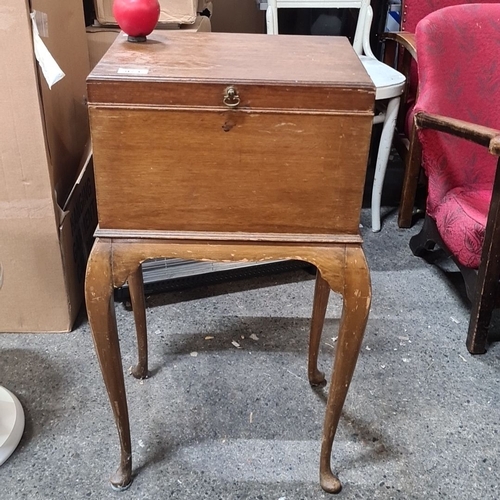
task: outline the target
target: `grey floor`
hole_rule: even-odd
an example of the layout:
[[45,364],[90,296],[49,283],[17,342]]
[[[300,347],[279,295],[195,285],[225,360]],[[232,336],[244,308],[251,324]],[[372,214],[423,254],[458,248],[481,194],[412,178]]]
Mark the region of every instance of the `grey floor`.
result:
[[[325,400],[325,390],[311,390],[306,375],[307,339],[314,281],[304,270],[285,274],[148,297],[152,378],[142,383],[128,376],[126,380],[131,418],[135,480],[128,492],[116,493],[109,488],[108,477],[117,465],[118,449],[117,437],[84,315],[73,333],[56,335],[0,335],[0,382],[18,395],[26,411],[27,427],[19,449],[0,469],[0,499],[256,499],[289,500],[333,498],[321,491],[318,481],[318,460]],[[469,309],[456,286],[456,274],[444,272],[411,255],[407,242],[418,229],[398,230],[394,213],[389,214],[379,235],[362,228],[372,278],[373,302],[362,350],[335,441],[332,464],[345,486],[338,499],[499,499],[500,344],[493,344],[485,355],[472,357],[464,347]],[[329,374],[341,307],[338,297],[331,296],[321,350],[320,364]],[[122,304],[116,304],[125,368],[133,364],[135,349],[132,315]],[[362,224],[369,225],[368,212],[363,212]]]

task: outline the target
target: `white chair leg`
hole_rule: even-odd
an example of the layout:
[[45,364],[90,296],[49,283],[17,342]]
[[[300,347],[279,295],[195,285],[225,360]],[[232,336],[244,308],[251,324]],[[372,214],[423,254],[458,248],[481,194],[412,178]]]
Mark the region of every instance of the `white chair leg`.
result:
[[267,34],[278,34],[278,24],[277,9],[274,8],[269,5],[267,8],[266,13],[266,24]]
[[388,104],[382,131],[377,158],[372,193],[371,205],[372,225],[372,232],[378,232],[381,228],[381,218],[380,214],[382,190],[390,152],[395,128],[395,124],[399,109],[400,99],[401,98],[397,97],[390,100]]

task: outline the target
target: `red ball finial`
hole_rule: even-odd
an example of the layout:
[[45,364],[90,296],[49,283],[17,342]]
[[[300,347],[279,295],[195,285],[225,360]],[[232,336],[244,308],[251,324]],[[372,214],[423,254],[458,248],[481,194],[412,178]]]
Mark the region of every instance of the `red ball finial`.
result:
[[160,6],[158,0],[114,0],[113,5],[113,14],[119,26],[128,36],[128,40],[132,42],[145,42],[147,37],[155,28],[160,16]]

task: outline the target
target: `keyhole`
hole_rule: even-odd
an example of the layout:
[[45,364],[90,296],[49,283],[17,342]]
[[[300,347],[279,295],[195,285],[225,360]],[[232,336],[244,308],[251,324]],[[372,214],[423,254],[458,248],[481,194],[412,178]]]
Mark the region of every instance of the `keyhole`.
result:
[[230,131],[234,126],[236,124],[232,121],[228,120],[222,126],[223,131],[226,132]]

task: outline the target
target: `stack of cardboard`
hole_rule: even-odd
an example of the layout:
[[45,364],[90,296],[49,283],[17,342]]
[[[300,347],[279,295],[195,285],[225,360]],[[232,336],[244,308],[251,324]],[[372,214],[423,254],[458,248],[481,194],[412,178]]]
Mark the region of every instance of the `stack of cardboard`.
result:
[[[211,32],[210,16],[212,11],[212,3],[208,0],[159,0],[161,12],[157,29],[178,29],[201,32]],[[94,0],[95,21],[87,29],[87,35],[91,68],[95,66],[119,34],[120,30],[113,16],[112,10],[113,0]]]
[[[96,63],[119,33],[119,29],[107,17],[113,0],[94,0],[96,13],[86,24],[82,0],[66,0],[60,3],[49,0],[2,0],[0,11],[1,24],[0,35],[0,185],[0,332],[59,332],[71,330],[83,302],[84,273],[97,219],[86,102],[86,77],[90,71],[89,54],[92,64]],[[165,24],[162,20],[157,28],[211,31],[211,4],[203,0],[161,0]],[[37,48],[37,59],[34,50],[34,41]]]
[[[198,13],[204,11],[205,0],[159,0],[160,6],[160,15],[159,24],[162,25],[185,25],[194,24]],[[112,12],[113,0],[94,0],[94,6],[97,21],[102,25],[117,25]]]
[[24,332],[69,331],[82,304],[84,271],[96,223],[95,194],[89,148],[89,133],[86,103],[86,79],[89,67],[82,0],[66,0],[60,3],[49,0],[2,0],[0,11],[1,24],[0,35],[0,326],[0,332]]

